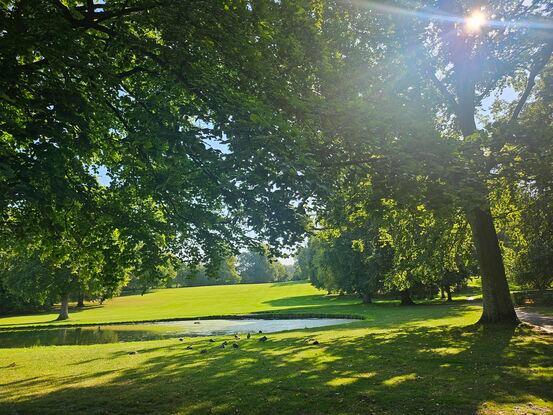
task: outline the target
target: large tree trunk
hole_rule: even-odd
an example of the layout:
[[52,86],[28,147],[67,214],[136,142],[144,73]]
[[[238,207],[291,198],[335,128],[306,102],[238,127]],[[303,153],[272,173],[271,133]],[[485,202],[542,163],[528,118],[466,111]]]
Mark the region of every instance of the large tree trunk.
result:
[[58,317],[57,320],[67,320],[69,317],[68,309],[69,299],[69,293],[65,293],[67,294],[62,294],[61,299],[60,312]]
[[401,305],[413,305],[415,304],[411,298],[410,290],[408,289],[401,291],[400,292]]
[[468,218],[472,231],[478,259],[482,282],[483,300],[483,313],[480,319],[479,323],[502,323],[515,324],[519,323],[512,301],[510,294],[499,244],[491,213],[489,209],[473,208],[468,214]]

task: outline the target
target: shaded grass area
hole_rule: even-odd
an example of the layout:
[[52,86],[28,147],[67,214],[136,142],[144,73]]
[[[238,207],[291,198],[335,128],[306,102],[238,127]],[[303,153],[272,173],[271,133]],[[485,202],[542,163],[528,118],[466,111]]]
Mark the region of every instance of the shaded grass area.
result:
[[[513,328],[478,329],[462,327],[477,318],[477,312],[465,308],[443,307],[453,315],[438,317],[440,325],[429,323],[422,308],[408,307],[413,315],[406,320],[397,319],[395,328],[386,323],[361,321],[347,325],[269,335],[268,342],[259,342],[256,337],[239,340],[240,350],[216,348],[223,339],[231,341],[231,337],[218,337],[216,344],[204,339],[171,340],[87,346],[40,347],[28,349],[0,349],[0,414],[36,413],[45,414],[76,413],[99,414],[226,414],[230,413],[277,414],[351,414],[393,414],[430,413],[449,414],[550,413],[553,409],[553,344],[550,337],[537,334],[525,327]],[[317,339],[321,344],[313,345],[309,339]],[[200,354],[200,349],[208,349],[207,354]]]

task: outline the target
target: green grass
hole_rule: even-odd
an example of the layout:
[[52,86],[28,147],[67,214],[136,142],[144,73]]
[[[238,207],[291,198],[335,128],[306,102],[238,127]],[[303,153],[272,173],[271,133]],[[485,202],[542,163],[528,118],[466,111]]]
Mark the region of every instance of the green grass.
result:
[[[535,332],[524,326],[517,328],[476,329],[470,326],[479,318],[480,306],[462,301],[403,307],[388,303],[365,306],[355,299],[323,295],[304,283],[249,286],[215,287],[163,290],[141,297],[125,297],[114,300],[99,308],[90,308],[72,315],[73,322],[140,320],[181,316],[245,313],[257,311],[337,313],[363,315],[365,320],[346,325],[272,334],[263,344],[255,338],[240,340],[241,349],[218,349],[206,339],[169,340],[80,346],[54,346],[0,350],[0,414],[251,414],[524,414],[544,414],[553,412],[553,344],[551,336]],[[42,315],[5,318],[1,324],[35,324],[55,317]],[[313,338],[321,343],[317,346],[305,341]],[[198,353],[203,348],[210,350],[206,355]],[[184,349],[187,344],[194,345],[192,350]]]
[[298,307],[302,309],[311,308],[315,313],[325,309],[331,312],[336,306],[353,305],[359,301],[335,296],[330,303],[321,294],[322,292],[305,283],[292,282],[277,284],[260,284],[196,287],[157,290],[143,295],[125,296],[106,301],[102,306],[92,304],[81,310],[75,309],[70,310],[70,320],[56,322],[57,314],[55,310],[49,313],[5,317],[0,319],[0,327],[46,324],[50,325],[63,324],[92,324],[102,322],[142,321],[149,320],[250,313],[264,311],[276,311]]

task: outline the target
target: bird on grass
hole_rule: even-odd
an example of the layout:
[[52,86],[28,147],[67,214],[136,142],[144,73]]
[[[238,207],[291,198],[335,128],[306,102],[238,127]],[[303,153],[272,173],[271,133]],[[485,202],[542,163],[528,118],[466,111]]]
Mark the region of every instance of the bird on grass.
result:
[[319,341],[315,340],[312,342],[312,345],[319,345]]
[[127,354],[131,355],[135,355],[139,352],[135,351],[131,351]]
[[211,338],[210,337],[209,342],[211,342],[211,343],[215,342],[215,340]]
[[250,333],[247,333],[247,337],[246,335],[247,339],[250,339],[251,335]]
[[225,345],[229,344],[228,343],[226,340],[221,344]]
[[260,342],[264,342],[268,340],[267,336],[263,336],[260,338],[259,339]]
[[263,333],[262,330],[259,330],[258,333],[261,334]]
[[238,340],[241,338],[237,335],[239,334],[234,334],[234,338],[237,340]]
[[232,346],[234,349],[238,349],[240,346],[235,342],[233,342]]
[[184,340],[185,339],[181,337],[177,339],[180,341],[183,342]]
[[186,348],[187,350],[191,350],[193,347],[190,345],[189,344]]
[[219,348],[224,349],[226,346],[225,342],[224,344],[223,342],[219,347]]

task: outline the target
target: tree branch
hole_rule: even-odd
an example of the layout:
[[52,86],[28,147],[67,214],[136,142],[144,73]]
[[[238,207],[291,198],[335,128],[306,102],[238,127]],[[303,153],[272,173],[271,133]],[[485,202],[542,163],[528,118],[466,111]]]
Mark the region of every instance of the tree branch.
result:
[[535,53],[532,66],[531,68],[526,87],[517,104],[510,119],[509,123],[514,123],[518,117],[528,99],[535,84],[535,79],[547,64],[553,52],[553,40]]
[[433,68],[429,67],[427,69],[427,74],[434,85],[438,90],[443,97],[443,98],[447,100],[451,110],[455,113],[458,113],[458,105],[457,101],[455,97],[437,77]]

